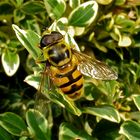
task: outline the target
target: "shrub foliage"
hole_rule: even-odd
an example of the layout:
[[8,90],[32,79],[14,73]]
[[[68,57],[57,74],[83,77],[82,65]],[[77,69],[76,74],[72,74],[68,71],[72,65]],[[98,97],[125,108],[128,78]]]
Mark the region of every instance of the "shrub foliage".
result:
[[[10,140],[14,139],[27,140],[33,139],[38,140],[49,140],[53,139],[66,140],[115,140],[119,139],[126,140],[140,140],[140,63],[140,2],[137,0],[93,0],[87,1],[81,0],[46,0],[40,1],[34,0],[30,1],[16,0],[4,0],[0,2],[0,46],[1,64],[0,71],[0,100],[0,140]],[[36,62],[41,56],[42,52],[38,46],[41,38],[41,35],[44,30],[52,30],[61,32],[64,36],[68,44],[75,46],[76,49],[106,63],[114,69],[118,74],[118,79],[110,81],[102,81],[93,79],[85,78],[84,89],[84,98],[74,101],[68,99],[55,88],[49,91],[47,76],[42,79],[42,73],[45,67],[44,64],[37,65]],[[42,95],[34,89],[39,89],[41,83],[41,89]],[[44,96],[39,99],[38,96]],[[38,94],[37,98],[33,97]]]

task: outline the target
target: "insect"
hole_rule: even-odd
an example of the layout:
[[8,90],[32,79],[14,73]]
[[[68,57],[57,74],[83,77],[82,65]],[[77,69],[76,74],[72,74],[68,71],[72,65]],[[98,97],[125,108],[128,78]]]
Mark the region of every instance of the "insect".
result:
[[52,82],[59,90],[66,95],[71,99],[75,100],[81,97],[83,93],[83,87],[84,79],[83,75],[88,76],[92,78],[103,80],[113,80],[117,79],[117,74],[108,66],[102,62],[93,59],[89,56],[78,51],[74,49],[64,41],[63,35],[61,33],[54,31],[51,32],[51,33],[44,35],[41,39],[40,43],[40,47],[42,50],[44,58],[46,65],[46,69],[45,72],[49,77]]

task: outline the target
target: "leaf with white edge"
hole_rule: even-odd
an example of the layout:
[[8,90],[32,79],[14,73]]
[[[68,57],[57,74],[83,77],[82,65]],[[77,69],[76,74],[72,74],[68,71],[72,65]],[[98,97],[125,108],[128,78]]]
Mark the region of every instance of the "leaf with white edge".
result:
[[66,6],[65,1],[63,0],[44,0],[45,6],[47,11],[49,15],[52,19],[57,19],[61,18],[64,12],[65,12]]
[[[66,35],[65,34],[68,30],[69,26],[67,26],[68,20],[66,17],[64,17],[60,18],[59,21],[58,19],[56,23],[56,21],[51,25],[49,29],[52,29],[52,30],[60,32],[62,35]],[[52,28],[52,27],[53,27],[54,28]],[[72,32],[72,34],[73,34],[73,33]]]
[[69,25],[82,27],[89,26],[95,19],[97,15],[98,11],[98,3],[97,5],[96,1],[90,1],[86,2],[80,5],[75,9],[72,11],[68,19],[69,19]]
[[80,116],[81,114],[81,110],[76,106],[75,102],[70,99],[66,96],[65,97],[64,93],[62,93],[59,91],[54,91],[53,93],[49,95],[51,99],[51,100],[60,105],[64,108],[65,108],[70,112],[75,115]]
[[14,13],[14,22],[17,23],[23,19],[25,18],[25,14],[22,13],[21,10],[17,9],[15,9],[13,15]]
[[12,140],[12,138],[8,132],[4,129],[1,127],[0,128],[0,140]]
[[38,13],[45,12],[44,3],[43,5],[42,1],[28,1],[23,4],[22,5],[20,8],[23,12],[27,14],[31,14],[34,15]]
[[119,40],[118,45],[122,47],[127,47],[131,45],[132,41],[129,36],[123,35],[119,38]]
[[62,123],[59,128],[59,140],[97,140],[95,139],[89,135],[83,130],[82,129],[80,130],[77,128],[76,128],[72,125],[68,123]]
[[140,95],[134,95],[133,98],[133,100],[135,104],[139,111],[140,111]]
[[134,112],[128,113],[127,112],[125,116],[130,119],[133,120],[135,120],[140,121],[140,111],[136,111]]
[[108,120],[114,122],[119,123],[120,121],[120,117],[118,112],[115,108],[111,106],[103,105],[104,106],[96,107],[87,107],[83,108],[83,111],[81,112],[88,114],[94,115]]
[[28,140],[28,137],[24,136],[22,137],[20,137],[19,140]]
[[105,81],[101,82],[97,88],[103,93],[107,96],[109,96],[113,97],[116,91],[116,89],[118,86],[118,82],[113,80],[111,81]]
[[97,0],[98,3],[103,5],[107,5],[111,3],[113,0]]
[[41,57],[42,52],[41,49],[39,49],[38,45],[39,47],[40,37],[40,36],[34,32],[30,30],[26,31],[25,31],[21,29],[16,25],[12,25],[13,28],[15,32],[17,37],[23,46],[24,46],[34,59],[37,59],[40,55]]
[[140,138],[140,124],[136,122],[132,121],[127,121],[125,122],[121,125],[119,133],[124,135],[130,140],[139,140]]
[[114,29],[115,36],[116,35],[117,35],[119,39],[118,45],[121,47],[127,47],[131,45],[132,43],[132,41],[130,37],[126,35],[122,35],[120,31],[116,26]]
[[0,126],[1,126],[6,130],[13,135],[17,136],[21,136],[27,134],[28,134],[27,129],[27,127],[25,123],[21,117],[15,114],[10,112],[5,112],[7,113],[0,114]]
[[74,28],[75,30],[75,36],[79,36],[83,34],[84,34],[84,33],[86,29],[85,27],[76,27]]
[[115,5],[120,6],[125,4],[126,0],[116,0],[115,3]]
[[27,111],[26,114],[26,120],[30,130],[31,135],[36,139],[41,140],[50,140],[50,135],[48,135],[49,130],[48,126],[48,122],[43,115],[43,113],[42,115],[39,111],[35,110],[31,110],[31,109]]
[[74,39],[70,34],[66,33],[65,36],[65,40],[69,45],[70,43],[70,45],[72,48],[78,50],[76,51],[80,51],[79,47],[75,40]]
[[24,1],[25,0],[17,0],[16,3],[16,7],[18,7],[22,5]]
[[[48,91],[48,80],[46,77],[43,85],[42,83],[43,86],[41,88],[42,93],[48,98],[52,101],[56,103],[62,107],[67,109],[68,110],[72,113],[78,116],[82,115],[81,114],[81,110],[78,108],[77,107],[74,102],[69,99],[64,94],[59,91],[56,90],[55,87],[50,90],[52,91]],[[37,89],[39,89],[38,85],[39,87],[41,83],[40,84],[41,77],[38,75],[30,75],[26,77],[24,81],[30,85],[36,88]]]
[[50,31],[56,31],[57,29],[57,21],[54,21],[48,29]]
[[12,52],[7,49],[8,50],[5,50],[2,54],[2,58],[1,56],[2,63],[5,73],[9,76],[13,76],[15,74],[19,67],[20,61],[19,55],[17,53],[13,52]]
[[39,87],[41,83],[40,84],[41,78],[41,76],[30,75],[28,76],[24,79],[24,82],[28,83],[29,85],[34,87],[35,89],[39,89]]
[[75,8],[80,5],[80,0],[69,0],[69,3],[70,7],[74,9]]

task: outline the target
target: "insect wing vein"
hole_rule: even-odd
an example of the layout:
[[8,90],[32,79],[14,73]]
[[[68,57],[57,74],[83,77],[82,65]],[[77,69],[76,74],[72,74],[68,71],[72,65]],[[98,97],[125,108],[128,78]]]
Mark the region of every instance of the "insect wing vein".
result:
[[86,76],[88,76],[96,79],[103,80],[116,80],[117,78],[117,74],[107,65],[100,61],[93,59],[85,54],[79,52],[75,50],[72,50],[73,54],[77,57],[78,61],[79,61],[78,68],[81,72],[83,74]]
[[[48,82],[50,82],[50,78],[49,77],[46,73],[46,67],[45,69],[41,75],[40,80],[39,86],[37,92],[35,96],[35,102],[34,109],[38,110],[39,111],[43,114],[46,115],[46,104],[48,104],[48,100],[49,101],[47,97],[47,94],[44,95],[44,91],[45,92],[48,90],[49,93],[48,87],[48,86],[52,85]],[[49,87],[50,90],[52,88],[50,87]]]

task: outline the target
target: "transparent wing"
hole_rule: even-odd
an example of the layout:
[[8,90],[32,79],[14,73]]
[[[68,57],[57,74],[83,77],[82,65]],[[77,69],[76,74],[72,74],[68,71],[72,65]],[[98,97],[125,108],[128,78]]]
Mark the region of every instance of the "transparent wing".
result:
[[75,50],[72,50],[72,53],[75,55],[79,62],[78,67],[78,68],[81,72],[83,74],[90,77],[101,80],[116,80],[118,78],[117,73],[116,73],[107,65],[100,61],[92,59],[92,58],[85,54],[79,52]]
[[35,96],[35,102],[34,109],[40,111],[45,117],[47,114],[47,108],[46,110],[47,105],[50,101],[47,97],[48,94],[44,94],[46,95],[42,94],[48,90],[48,93],[51,89],[51,84],[52,86],[50,78],[48,74],[49,67],[46,67],[42,73],[41,72],[41,77],[39,79],[40,83],[39,81],[39,86],[37,92]]

